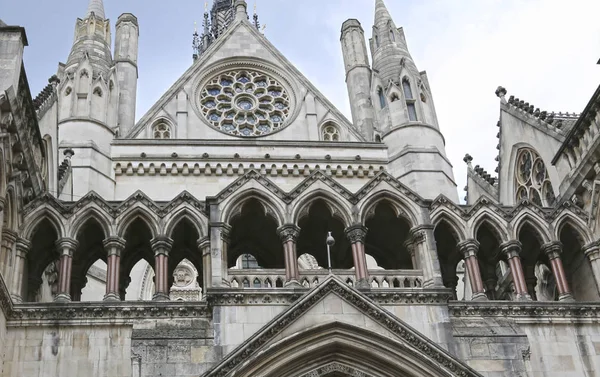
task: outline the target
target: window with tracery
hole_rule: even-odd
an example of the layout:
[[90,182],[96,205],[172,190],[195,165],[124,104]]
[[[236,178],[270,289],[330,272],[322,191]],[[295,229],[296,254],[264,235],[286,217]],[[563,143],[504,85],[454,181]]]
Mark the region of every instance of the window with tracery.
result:
[[153,133],[154,139],[171,139],[171,130],[169,126],[165,123],[162,122],[155,125],[154,125],[153,129]]
[[256,269],[260,268],[260,267],[255,257],[250,254],[246,254],[242,255],[242,269]]
[[409,119],[411,121],[417,121],[417,115],[415,101],[410,83],[407,79],[403,79],[402,84],[406,102],[408,111]]
[[339,141],[340,139],[340,134],[338,128],[332,125],[328,125],[323,128],[323,140],[326,141]]
[[545,164],[541,157],[534,150],[526,148],[519,151],[516,162],[515,173],[516,200],[519,202],[523,200],[528,200],[540,206],[547,207],[554,206],[556,197],[551,183],[549,177],[547,169]]

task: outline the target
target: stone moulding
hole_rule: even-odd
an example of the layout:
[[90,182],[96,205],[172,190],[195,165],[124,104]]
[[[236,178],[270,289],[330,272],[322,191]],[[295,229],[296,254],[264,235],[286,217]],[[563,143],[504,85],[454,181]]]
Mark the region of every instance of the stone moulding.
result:
[[567,319],[590,319],[596,321],[600,318],[600,303],[582,302],[567,303],[561,302],[522,302],[500,301],[474,302],[457,302],[455,301],[448,304],[450,315],[456,317],[511,317],[529,319],[534,318],[538,320],[546,318],[558,319],[562,318]]

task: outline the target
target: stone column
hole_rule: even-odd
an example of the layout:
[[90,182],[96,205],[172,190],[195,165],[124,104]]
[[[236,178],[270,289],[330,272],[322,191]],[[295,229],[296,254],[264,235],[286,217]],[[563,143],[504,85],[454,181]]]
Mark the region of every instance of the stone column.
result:
[[126,245],[126,241],[122,238],[118,237],[109,237],[102,242],[107,256],[107,268],[106,289],[106,293],[104,297],[104,301],[120,301],[119,285],[120,273],[120,257]]
[[356,277],[355,288],[367,289],[370,288],[368,269],[366,260],[365,245],[365,241],[368,229],[361,225],[354,225],[345,230],[346,235],[351,244]]
[[411,238],[404,242],[404,246],[411,257],[411,261],[412,263],[413,269],[420,269],[418,257],[417,257],[415,244],[413,239]]
[[528,293],[521,261],[520,254],[522,249],[522,245],[519,241],[513,240],[501,245],[500,248],[502,252],[507,257],[517,296],[517,300],[526,301],[531,300],[531,296]]
[[227,254],[230,240],[229,237],[231,229],[231,225],[221,222],[210,223],[210,254],[211,282],[210,287],[226,287],[230,286],[227,274]]
[[478,261],[477,254],[479,250],[479,244],[476,240],[470,239],[458,244],[457,247],[464,257],[465,265],[472,291],[472,301],[480,301],[487,300],[487,295],[486,297],[484,286]]
[[574,299],[565,274],[564,267],[560,255],[562,254],[563,246],[561,242],[552,242],[542,246],[542,250],[547,256],[550,262],[551,266],[556,282],[557,287],[559,294],[559,301],[563,301],[572,302]]
[[590,262],[592,269],[594,277],[598,291],[600,291],[600,242],[594,242],[587,245],[582,248],[582,250]]
[[17,233],[11,230],[4,228],[2,232],[1,249],[0,257],[2,262],[2,275],[7,286],[8,287],[12,282],[11,278],[14,271],[13,264],[14,264],[13,257],[13,248],[16,241],[18,237]]
[[56,246],[59,252],[60,257],[59,264],[59,278],[58,293],[54,300],[57,302],[70,302],[71,300],[70,290],[71,286],[71,279],[72,261],[73,255],[78,245],[78,241],[70,238],[63,238],[56,241]]
[[152,300],[159,301],[169,301],[168,271],[168,257],[173,244],[173,240],[165,236],[159,236],[152,240],[151,241],[151,246],[155,256],[155,293]]
[[281,239],[283,244],[285,260],[286,281],[285,286],[300,286],[299,279],[298,257],[297,256],[296,244],[300,233],[300,228],[292,224],[287,224],[278,229],[277,232]]
[[419,265],[423,272],[423,288],[440,287],[440,288],[444,287],[442,279],[441,271],[433,234],[434,225],[422,225],[411,229],[410,234],[414,243],[416,256]]
[[13,276],[10,293],[12,298],[15,303],[19,303],[23,302],[23,284],[25,276],[25,272],[27,255],[31,247],[31,243],[24,239],[18,239],[16,242],[16,257],[14,265]]
[[197,271],[202,274],[202,283],[201,281],[203,296],[205,295],[208,287],[210,287],[211,277],[211,269],[210,246],[210,237],[206,237],[197,241],[197,245],[198,249],[202,256],[203,271]]

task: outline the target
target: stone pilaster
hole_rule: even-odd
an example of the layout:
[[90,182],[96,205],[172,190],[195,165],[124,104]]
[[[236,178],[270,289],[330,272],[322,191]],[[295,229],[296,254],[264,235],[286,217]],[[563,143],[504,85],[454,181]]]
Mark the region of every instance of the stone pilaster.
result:
[[168,257],[173,244],[173,240],[165,236],[159,236],[152,240],[151,241],[151,246],[155,256],[155,292],[153,298],[156,301],[169,301],[168,271]]
[[432,225],[420,225],[410,230],[410,236],[415,246],[416,259],[419,261],[419,265],[423,272],[424,281],[423,284],[423,288],[438,287],[444,287],[442,279],[441,270],[438,258],[433,232],[434,226]]
[[478,260],[477,255],[479,248],[479,242],[473,239],[470,239],[458,244],[457,247],[463,255],[472,291],[472,301],[478,301],[487,300]]
[[203,294],[206,294],[206,289],[210,286],[211,274],[211,269],[210,246],[210,237],[205,237],[197,241],[197,247],[202,256],[203,266],[203,271],[199,271],[199,273],[202,273],[202,283]]
[[31,243],[24,239],[19,238],[16,242],[16,256],[14,265],[13,278],[11,289],[11,297],[15,303],[19,303],[23,302],[23,284],[25,276],[25,270],[27,255],[31,248]]
[[347,228],[345,231],[347,237],[351,244],[356,277],[356,287],[362,289],[370,289],[368,270],[366,259],[365,246],[365,241],[368,230],[365,226],[359,224]]
[[58,302],[70,302],[71,300],[70,289],[71,283],[72,261],[74,252],[78,246],[78,241],[70,238],[63,238],[56,241],[56,246],[59,252],[60,257],[59,266],[59,280],[58,293],[54,300]]
[[522,248],[522,244],[518,241],[514,240],[506,243],[499,247],[508,260],[517,295],[517,300],[530,301],[531,297],[528,293],[521,261],[520,255]]
[[300,228],[292,224],[287,224],[279,228],[277,232],[283,244],[285,259],[286,281],[286,285],[300,286],[299,279],[299,270],[298,266],[296,244],[300,234]]
[[210,249],[211,283],[210,287],[226,287],[230,286],[227,273],[228,266],[227,261],[227,255],[229,247],[230,239],[231,225],[224,223],[219,222],[210,224]]
[[13,251],[16,240],[17,241],[18,237],[17,233],[11,230],[4,228],[2,232],[2,237],[0,249],[0,258],[2,265],[2,275],[7,286],[12,285],[12,278],[14,271],[14,258]]
[[107,270],[106,293],[104,297],[104,301],[120,301],[119,288],[120,284],[119,280],[120,276],[120,260],[121,254],[125,248],[126,244],[125,240],[119,237],[111,237],[104,240],[103,243],[104,248],[107,255]]
[[587,245],[582,248],[582,250],[590,262],[592,269],[597,288],[600,292],[600,245],[597,241]]

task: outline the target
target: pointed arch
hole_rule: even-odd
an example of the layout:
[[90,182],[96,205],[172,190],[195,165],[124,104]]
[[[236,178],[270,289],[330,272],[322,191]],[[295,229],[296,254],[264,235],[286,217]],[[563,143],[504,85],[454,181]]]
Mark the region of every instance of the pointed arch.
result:
[[385,201],[389,202],[398,217],[400,217],[404,219],[413,227],[421,223],[419,220],[420,216],[416,212],[416,211],[407,199],[395,192],[388,189],[384,189],[372,195],[361,204],[359,206],[359,222],[364,225],[379,203]]
[[221,221],[230,224],[232,220],[235,216],[240,214],[243,207],[246,202],[252,199],[256,200],[260,203],[264,210],[266,215],[274,218],[278,226],[282,226],[285,222],[284,209],[273,200],[273,194],[267,193],[253,187],[245,190],[239,191],[233,195],[225,202],[221,211]]
[[187,204],[184,204],[169,213],[164,219],[164,229],[163,233],[170,238],[174,230],[180,222],[186,219],[191,223],[199,234],[200,238],[204,237],[208,234],[207,227],[207,221],[194,207]]
[[69,227],[69,237],[75,239],[77,236],[81,228],[91,219],[95,219],[102,229],[106,237],[110,237],[113,233],[112,222],[113,224],[112,218],[97,205],[95,203],[91,203],[81,211],[74,214],[71,220],[72,222]]
[[553,223],[553,227],[554,231],[553,236],[555,240],[560,240],[560,235],[565,226],[569,225],[575,230],[583,245],[587,245],[594,242],[594,238],[590,231],[589,227],[587,225],[583,220],[579,218],[569,211],[563,211],[555,220]]
[[467,235],[465,231],[466,226],[463,220],[453,212],[446,208],[440,208],[432,215],[431,221],[436,227],[442,222],[446,223],[455,235],[459,243],[467,239]]
[[345,204],[336,194],[321,187],[317,187],[306,191],[297,198],[291,206],[292,210],[291,211],[292,215],[291,219],[292,223],[298,225],[301,218],[306,215],[312,204],[319,200],[323,201],[334,218],[336,218],[341,221],[347,227],[353,224],[351,215],[352,211],[349,205]]
[[531,225],[531,228],[537,232],[539,236],[539,240],[541,245],[551,242],[553,238],[548,230],[550,226],[547,222],[536,213],[530,210],[524,210],[512,220],[512,231],[513,231],[511,235],[512,239],[519,239],[519,234],[525,224]]
[[117,218],[117,235],[123,238],[129,226],[137,219],[143,221],[150,231],[153,238],[158,236],[160,233],[160,227],[152,211],[141,203],[136,203]]
[[39,223],[45,219],[47,219],[54,229],[57,234],[59,239],[63,237],[67,234],[64,224],[64,219],[60,213],[53,207],[47,204],[43,204],[27,215],[23,220],[23,226],[21,233],[25,239],[30,240],[33,232]]
[[485,208],[474,216],[470,222],[472,225],[467,228],[473,232],[469,236],[469,238],[477,239],[477,234],[482,225],[485,223],[494,234],[497,238],[500,244],[507,242],[510,240],[508,229],[508,225],[503,219],[498,217],[494,212],[487,208]]

